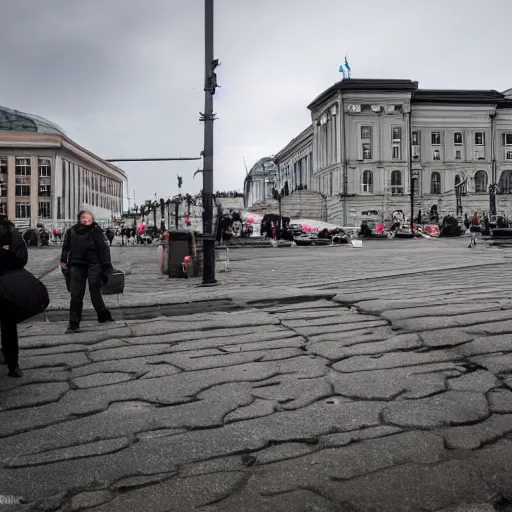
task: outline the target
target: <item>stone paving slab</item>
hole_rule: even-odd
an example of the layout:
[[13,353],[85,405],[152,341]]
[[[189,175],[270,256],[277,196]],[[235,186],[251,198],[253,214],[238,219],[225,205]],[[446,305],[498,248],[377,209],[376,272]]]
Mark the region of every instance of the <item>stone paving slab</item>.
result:
[[[166,303],[177,307],[148,314],[142,309],[101,327],[89,317],[78,334],[65,335],[65,317],[20,325],[21,362],[26,374],[20,381],[0,376],[0,496],[22,497],[19,505],[0,505],[0,511],[200,512],[366,512],[449,512],[507,510],[512,506],[512,325],[510,265],[505,251],[468,250],[465,241],[412,241],[408,243],[363,244],[363,248],[301,248],[233,251],[232,272],[223,274],[221,287],[205,292],[190,281],[162,279],[148,264],[153,248],[115,248],[115,263],[128,271],[127,292],[120,305]],[[31,250],[34,273],[40,272],[58,306],[65,307],[66,295],[50,249]],[[194,303],[211,295],[216,301]]]

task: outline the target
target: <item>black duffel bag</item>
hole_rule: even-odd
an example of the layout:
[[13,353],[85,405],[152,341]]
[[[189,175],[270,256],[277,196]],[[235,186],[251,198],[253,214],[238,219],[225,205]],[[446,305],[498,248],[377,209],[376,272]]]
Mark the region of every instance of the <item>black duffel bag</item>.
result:
[[9,318],[18,323],[22,322],[44,312],[50,303],[48,292],[44,284],[26,269],[22,268],[5,272],[0,275],[0,296],[1,302],[9,313]]
[[103,295],[112,295],[123,294],[124,290],[125,281],[125,277],[123,272],[119,270],[113,270],[105,276],[107,279],[102,286],[101,291]]

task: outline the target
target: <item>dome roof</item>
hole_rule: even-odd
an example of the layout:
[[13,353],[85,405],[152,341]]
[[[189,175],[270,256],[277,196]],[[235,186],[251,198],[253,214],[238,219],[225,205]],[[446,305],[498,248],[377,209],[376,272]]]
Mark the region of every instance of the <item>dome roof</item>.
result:
[[0,106],[0,131],[34,132],[44,134],[65,135],[63,130],[53,123],[41,117]]
[[252,166],[251,170],[249,171],[249,175],[253,177],[260,176],[269,176],[273,174],[273,173],[277,174],[277,166],[274,161],[274,157],[272,156],[262,158]]

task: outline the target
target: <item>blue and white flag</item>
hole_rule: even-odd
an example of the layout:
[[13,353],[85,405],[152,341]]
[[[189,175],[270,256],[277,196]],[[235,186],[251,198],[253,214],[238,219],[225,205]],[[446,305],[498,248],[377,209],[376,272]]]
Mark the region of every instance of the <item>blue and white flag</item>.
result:
[[339,72],[344,74],[344,70],[343,65],[340,65],[339,68]]
[[347,70],[348,78],[352,77],[351,76],[351,68],[349,64],[347,59],[347,55],[345,55],[345,60],[344,65],[345,63],[345,67]]

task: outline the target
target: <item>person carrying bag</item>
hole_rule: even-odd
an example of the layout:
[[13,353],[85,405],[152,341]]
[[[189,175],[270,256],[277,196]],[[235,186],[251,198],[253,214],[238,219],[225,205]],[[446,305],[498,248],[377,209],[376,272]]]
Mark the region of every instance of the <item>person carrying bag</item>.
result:
[[100,323],[112,321],[112,317],[103,300],[101,288],[108,280],[113,271],[111,262],[110,249],[99,225],[95,223],[92,213],[87,211],[80,211],[79,216],[79,222],[66,232],[60,262],[60,266],[66,278],[66,283],[71,295],[68,333],[75,332],[79,329],[82,316],[83,301],[88,281],[91,300]]
[[41,313],[48,307],[50,301],[47,290],[43,283],[24,268],[28,260],[28,253],[26,245],[22,237],[5,215],[0,215],[0,332],[3,356],[8,367],[8,377],[22,377],[22,372],[18,364],[19,350],[17,324]]

